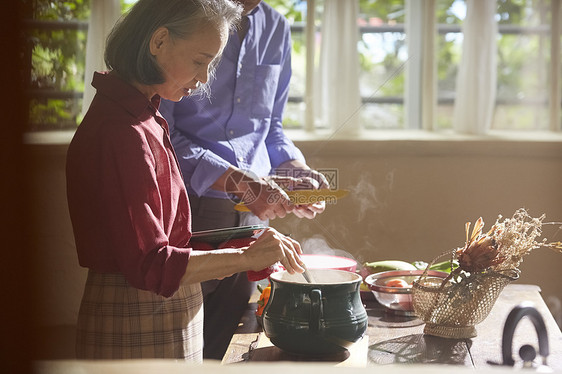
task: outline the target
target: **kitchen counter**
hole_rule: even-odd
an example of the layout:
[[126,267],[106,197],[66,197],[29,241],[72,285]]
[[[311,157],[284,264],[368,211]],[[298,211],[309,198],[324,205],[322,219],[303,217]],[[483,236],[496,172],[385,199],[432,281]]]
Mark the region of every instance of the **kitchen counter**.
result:
[[[424,323],[415,317],[390,314],[367,293],[364,302],[369,317],[369,326],[363,339],[353,345],[348,351],[337,357],[327,357],[323,359],[312,359],[287,353],[272,345],[263,332],[254,314],[257,305],[252,301],[249,308],[243,317],[223,359],[221,364],[229,364],[243,362],[320,362],[334,366],[364,367],[397,364],[444,364],[477,369],[490,369],[495,366],[489,362],[502,363],[502,336],[505,320],[513,308],[523,302],[532,302],[543,318],[547,328],[550,352],[547,358],[547,366],[557,371],[562,370],[562,333],[540,295],[540,288],[533,285],[511,284],[504,289],[487,318],[476,326],[477,337],[469,339],[447,339],[423,334]],[[519,357],[519,348],[525,344],[530,344],[538,351],[538,340],[536,330],[529,319],[525,316],[518,324],[514,335],[512,347],[516,367],[523,366]],[[540,364],[540,357],[537,352],[536,365]]]

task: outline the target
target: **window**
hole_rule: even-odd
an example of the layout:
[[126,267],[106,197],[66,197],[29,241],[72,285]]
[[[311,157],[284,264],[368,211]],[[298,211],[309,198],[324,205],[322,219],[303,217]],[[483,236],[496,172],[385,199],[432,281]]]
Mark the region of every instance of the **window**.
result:
[[[86,42],[88,34],[91,0],[24,0],[26,43],[24,64],[29,72],[26,83],[26,95],[29,100],[29,118],[27,131],[74,130],[81,119],[82,105],[85,83]],[[124,12],[134,0],[121,0],[121,8]]]
[[[500,34],[498,42],[498,97],[495,114],[496,118],[493,125],[497,129],[510,129],[549,130],[549,91],[551,56],[551,32],[552,18],[551,1],[542,1],[527,2],[502,2],[498,9],[498,19]],[[560,93],[560,86],[556,89]]]
[[[551,1],[497,1],[496,20],[498,24],[497,49],[497,93],[492,128],[499,130],[549,130],[549,77],[551,28]],[[466,5],[464,1],[449,1],[439,0],[438,5],[438,35],[437,39],[438,87],[438,106],[436,124],[437,129],[451,128],[453,119],[452,109],[454,104],[456,83],[455,79],[461,57],[463,36],[461,30],[462,21],[466,16]]]
[[89,13],[89,0],[67,1],[54,1],[34,0],[25,2],[25,7],[27,18],[24,23],[27,38],[26,45],[25,65],[29,67],[30,74],[27,78],[27,89],[26,93],[29,100],[29,112],[28,131],[33,131],[75,128],[81,108],[81,98],[84,87],[84,71],[87,25]]
[[[356,118],[359,127],[366,130],[403,129],[449,130],[454,128],[455,104],[467,90],[464,85],[459,86],[459,73],[463,56],[464,27],[468,28],[471,21],[467,21],[467,1],[461,0],[264,0],[286,16],[291,25],[293,42],[293,76],[284,122],[286,129],[316,129],[335,130],[321,116],[327,109],[319,99],[324,93],[343,99],[353,95],[356,85],[359,97],[355,110],[347,116]],[[496,37],[488,39],[495,44],[494,90],[491,129],[498,130],[560,131],[560,76],[559,2],[547,0],[497,0],[493,5],[493,17],[497,30]],[[28,84],[30,131],[73,129],[79,124],[84,83],[84,65],[90,5],[90,0],[58,1],[50,0],[27,0],[28,18],[25,23],[28,33],[30,74]],[[331,25],[326,14],[334,3],[351,10],[356,5],[356,13],[351,25],[356,31],[346,45],[356,46],[359,70],[355,86],[347,84],[347,75],[337,76],[328,88],[322,72],[326,43],[334,43],[334,38],[323,37],[341,24]],[[136,0],[121,0],[123,10]]]
[[[366,129],[391,129],[422,128],[423,106],[418,100],[423,97],[428,85],[435,85],[435,109],[431,130],[453,129],[454,106],[457,95],[457,77],[462,56],[463,38],[462,28],[467,14],[467,4],[465,0],[412,1],[408,0],[359,0],[357,27],[360,35],[357,47],[360,58],[359,90],[361,95],[360,120],[361,126]],[[551,95],[560,93],[559,78],[550,73],[559,71],[560,57],[551,58],[551,40],[560,40],[552,30],[558,30],[560,26],[557,21],[553,26],[552,7],[559,3],[546,0],[499,0],[495,3],[494,18],[497,23],[496,90],[491,128],[497,130],[560,130],[560,99]],[[288,20],[292,21],[295,44],[293,62],[294,74],[297,78],[292,81],[290,104],[285,124],[289,128],[302,128],[306,114],[305,96],[306,58],[306,41],[314,40],[314,66],[318,68],[322,36],[323,11],[329,0],[304,1],[278,0],[269,3],[289,4]],[[431,5],[435,24],[434,41],[435,76],[432,83],[425,81],[419,59],[427,45],[423,28],[430,27],[431,18],[424,14]],[[314,39],[306,38],[307,5],[314,4]],[[333,87],[337,95],[347,95]],[[294,15],[295,10],[303,13],[300,17]],[[315,123],[316,129],[323,124]]]

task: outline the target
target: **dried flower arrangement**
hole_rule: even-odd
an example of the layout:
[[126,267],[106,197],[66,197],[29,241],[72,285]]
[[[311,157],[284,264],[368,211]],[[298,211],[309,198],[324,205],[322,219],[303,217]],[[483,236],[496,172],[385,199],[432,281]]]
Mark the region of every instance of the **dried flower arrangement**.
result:
[[528,255],[532,250],[542,247],[550,248],[562,253],[562,242],[547,243],[546,239],[538,240],[542,234],[542,228],[545,214],[538,218],[532,218],[524,208],[517,210],[511,218],[502,219],[501,214],[487,234],[482,234],[484,222],[481,216],[476,222],[471,235],[469,236],[470,222],[466,223],[465,227],[466,235],[466,243],[464,247],[456,250],[453,255],[458,259],[459,267],[452,273],[451,278],[463,272],[472,274],[490,271],[500,272],[517,269],[523,260],[524,256]]
[[540,240],[545,217],[532,218],[524,208],[517,210],[511,218],[502,219],[501,214],[490,230],[483,235],[484,222],[482,218],[477,219],[471,234],[469,222],[465,224],[466,238],[465,246],[446,253],[434,259],[428,267],[444,255],[450,255],[452,267],[459,266],[446,278],[440,282],[430,281],[422,275],[413,285],[413,299],[415,312],[426,323],[425,332],[436,336],[459,338],[473,337],[476,333],[474,325],[482,321],[488,314],[505,285],[519,277],[520,270],[518,268],[525,256],[535,249],[545,247],[562,253],[562,242],[547,243],[546,239]]

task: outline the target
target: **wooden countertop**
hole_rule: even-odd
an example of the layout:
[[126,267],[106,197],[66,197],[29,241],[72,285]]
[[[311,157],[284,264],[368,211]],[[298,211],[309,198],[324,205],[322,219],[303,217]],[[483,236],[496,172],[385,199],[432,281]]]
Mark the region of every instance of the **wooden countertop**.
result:
[[[331,357],[324,360],[306,358],[289,354],[272,345],[263,332],[254,315],[256,298],[251,300],[250,307],[244,315],[221,363],[279,361],[325,361],[336,366],[347,366],[360,367],[403,363],[414,364],[442,364],[457,365],[479,369],[494,367],[488,361],[502,363],[501,339],[505,320],[512,309],[524,301],[532,302],[543,318],[547,327],[550,350],[550,354],[547,358],[547,365],[554,370],[562,370],[562,334],[541,296],[539,287],[533,285],[511,284],[504,289],[487,318],[476,326],[477,334],[476,338],[453,340],[423,334],[424,323],[417,318],[390,314],[373,299],[367,297],[364,301],[369,318],[369,325],[365,336],[346,353],[338,357]],[[538,339],[533,324],[526,318],[522,318],[515,331],[512,348],[516,367],[521,365],[518,352],[520,347],[525,344],[530,344],[538,351]]]

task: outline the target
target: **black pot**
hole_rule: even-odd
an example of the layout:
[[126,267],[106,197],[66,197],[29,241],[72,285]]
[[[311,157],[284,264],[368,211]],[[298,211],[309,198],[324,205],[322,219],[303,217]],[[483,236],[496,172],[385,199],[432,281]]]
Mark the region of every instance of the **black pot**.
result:
[[314,283],[308,283],[301,274],[290,274],[285,271],[275,273],[270,276],[270,280],[272,288],[270,297],[264,312],[263,327],[267,336],[274,345],[290,353],[306,355],[325,355],[344,351],[363,336],[367,328],[368,318],[360,297],[360,285],[363,279],[360,275],[342,270],[320,269],[309,269]]

